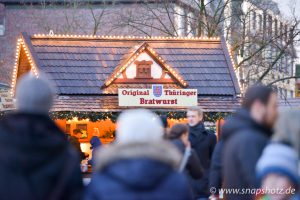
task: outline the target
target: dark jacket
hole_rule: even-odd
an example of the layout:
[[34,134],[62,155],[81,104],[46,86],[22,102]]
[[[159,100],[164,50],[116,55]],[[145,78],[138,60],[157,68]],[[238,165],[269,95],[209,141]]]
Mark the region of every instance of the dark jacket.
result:
[[85,197],[85,200],[155,200],[191,200],[191,194],[184,176],[174,170],[180,162],[181,156],[177,149],[170,144],[165,142],[158,142],[155,144],[149,144],[145,143],[139,144],[112,144],[109,146],[100,150],[97,154],[95,166],[95,172],[93,175],[92,180],[87,189]]
[[[235,117],[230,120],[228,120],[224,126],[224,130],[223,134],[224,140],[224,152],[222,160],[223,166],[224,184],[224,188],[247,189],[252,189],[258,187],[258,183],[256,178],[255,169],[256,164],[258,160],[261,155],[264,148],[268,142],[269,138],[272,134],[271,130],[261,125],[256,122],[250,117],[250,113],[246,110],[242,109],[236,113]],[[254,198],[250,195],[233,195],[225,194],[228,199],[245,199],[245,200]]]
[[91,160],[89,160],[88,164],[93,165],[94,161],[93,160],[95,156],[96,149],[98,149],[102,144],[100,140],[97,136],[93,136],[90,141],[91,146],[90,149],[92,149],[92,156]]
[[190,125],[189,128],[189,138],[191,143],[191,147],[195,150],[200,160],[204,170],[204,174],[202,178],[198,180],[192,179],[191,180],[193,188],[194,194],[196,198],[206,197],[210,196],[208,186],[209,172],[211,159],[212,155],[216,142],[216,137],[214,133],[211,133],[205,129],[204,124],[201,122],[195,126],[191,127]]
[[214,150],[213,153],[211,163],[209,179],[209,188],[216,188],[216,194],[218,194],[218,188],[219,190],[222,186],[223,181],[222,174],[222,159],[223,145],[224,141],[222,140],[220,140],[216,145]]
[[69,139],[69,141],[73,146],[78,154],[80,158],[80,160],[82,160],[86,158],[87,157],[84,152],[82,152],[80,145],[80,143],[78,139],[79,138],[77,138],[74,136],[70,136]]
[[[200,161],[196,153],[192,148],[191,150],[191,155],[190,155],[187,163],[186,164],[186,171],[192,178],[197,179],[201,178],[203,175],[203,169]],[[182,154],[184,154],[186,148],[182,141],[179,139],[175,139],[171,141],[173,142],[172,143],[179,149]]]
[[55,124],[48,116],[29,114],[16,113],[10,114],[0,121],[0,196],[2,200],[55,200],[77,200],[81,199],[81,194],[83,186],[78,156],[73,148],[68,142],[65,136]]
[[224,142],[237,131],[244,126],[243,122],[235,124],[233,127],[231,122],[239,121],[239,112],[236,113],[238,114],[235,114],[226,119],[226,123],[223,125],[221,133],[222,133],[221,137],[219,138],[219,142],[217,143],[213,152],[211,163],[209,181],[209,188],[216,188],[216,193],[217,195],[219,190],[222,186],[223,182],[222,168],[223,166],[222,164],[222,160],[224,149]]

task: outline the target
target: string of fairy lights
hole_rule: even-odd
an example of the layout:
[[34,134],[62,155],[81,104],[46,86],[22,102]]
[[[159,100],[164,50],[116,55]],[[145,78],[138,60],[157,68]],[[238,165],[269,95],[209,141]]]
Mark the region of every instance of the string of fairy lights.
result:
[[17,41],[16,52],[15,58],[15,62],[13,72],[11,87],[11,91],[10,93],[13,98],[16,84],[18,68],[21,51],[21,47],[22,47],[27,57],[29,64],[30,64],[31,72],[33,72],[34,75],[38,77],[38,71],[34,60],[32,57],[31,53],[28,48],[28,47],[23,38],[19,38]]
[[[135,40],[145,40],[143,41],[152,40],[187,40],[192,41],[203,40],[220,42],[220,37],[166,37],[156,36],[152,37],[144,36],[139,37],[131,36],[108,36],[86,35],[75,35],[47,34],[35,34],[30,38],[45,39],[51,38],[58,39],[92,39]],[[62,111],[57,112],[50,112],[50,117],[55,120],[58,119],[62,119],[71,120],[75,118],[79,120],[88,120],[92,122],[95,122],[103,120],[110,120],[114,123],[116,121],[120,113],[121,112],[88,112]],[[145,42],[143,46],[142,44],[137,50],[135,54],[130,58],[125,63],[118,71],[109,78],[105,84],[107,86],[121,74],[137,57],[141,53],[146,50],[152,53],[169,71],[183,86],[187,86],[187,84],[181,76],[169,65],[166,62],[155,50],[147,45]],[[19,62],[21,54],[21,48],[23,49],[30,65],[31,70],[35,76],[38,76],[38,72],[35,60],[32,56],[30,51],[23,37],[20,37],[17,41],[15,60],[12,79],[11,88],[11,95],[14,96],[14,93],[16,84],[18,69]],[[217,120],[225,118],[232,113],[226,112],[208,112],[204,114],[204,120],[211,122],[216,122]],[[170,119],[181,120],[186,118],[186,111],[171,111],[169,112],[155,112],[159,115],[166,115]],[[233,58],[231,54],[230,46],[227,43],[227,46],[231,61],[233,66],[235,66]],[[0,112],[0,118],[6,114],[4,112]]]
[[[50,117],[54,120],[63,119],[68,120],[72,120],[75,118],[78,120],[86,120],[92,122],[102,121],[106,120],[110,120],[115,123],[117,119],[120,113],[121,112],[90,112],[82,111],[84,112],[76,111],[62,111],[60,112],[50,112]],[[223,119],[230,115],[232,113],[226,112],[208,112],[204,113],[204,121],[213,122],[215,122],[221,119]],[[175,120],[182,120],[186,118],[186,112],[184,111],[167,111],[165,112],[155,112],[156,114],[160,116],[165,115],[168,119]]]
[[201,40],[216,41],[220,41],[220,37],[208,37],[204,36],[198,37],[185,37],[181,36],[177,37],[165,36],[126,36],[118,35],[120,36],[108,35],[83,35],[65,34],[35,34],[34,33],[33,38],[58,38],[56,39],[63,38],[74,39],[78,38],[85,39],[109,39],[132,40],[139,40],[137,39],[144,40]]
[[145,51],[145,49],[147,50],[160,61],[163,65],[172,75],[174,77],[179,81],[181,85],[185,87],[187,86],[187,83],[173,68],[169,66],[171,65],[166,64],[166,61],[152,48],[147,45],[147,43],[145,43],[139,47],[130,58],[128,58],[127,62],[114,74],[112,74],[112,75],[105,84],[107,86],[109,86],[113,81],[119,77],[122,73],[138,56]]

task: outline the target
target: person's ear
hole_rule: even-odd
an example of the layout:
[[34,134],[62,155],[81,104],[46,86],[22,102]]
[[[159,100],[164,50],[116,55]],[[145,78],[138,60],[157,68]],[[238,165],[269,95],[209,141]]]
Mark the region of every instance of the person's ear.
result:
[[201,121],[203,121],[203,114],[199,115],[200,122]]

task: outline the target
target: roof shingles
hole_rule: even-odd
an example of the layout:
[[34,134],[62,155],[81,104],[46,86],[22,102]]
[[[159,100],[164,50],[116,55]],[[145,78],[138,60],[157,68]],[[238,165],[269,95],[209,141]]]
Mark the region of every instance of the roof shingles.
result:
[[31,41],[37,56],[40,62],[39,68],[50,76],[54,81],[58,87],[58,91],[61,95],[76,94],[92,94],[99,95],[105,93],[101,88],[106,80],[116,68],[132,50],[132,48],[137,47],[145,42],[152,48],[172,67],[181,74],[184,79],[188,84],[190,88],[198,89],[199,95],[225,95],[234,96],[239,93],[237,81],[231,65],[226,60],[227,55],[223,48],[222,41],[196,40],[197,41],[189,40],[161,40],[149,39],[144,41],[140,39],[132,40],[95,39],[91,40],[80,38],[75,39],[63,38],[41,38],[31,37]]

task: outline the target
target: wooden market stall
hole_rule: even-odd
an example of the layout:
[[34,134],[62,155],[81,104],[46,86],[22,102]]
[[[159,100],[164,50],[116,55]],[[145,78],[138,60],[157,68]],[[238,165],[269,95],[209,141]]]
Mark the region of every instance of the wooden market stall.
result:
[[[197,103],[205,110],[205,120],[214,123],[236,109],[239,105],[239,97],[240,91],[230,54],[224,40],[219,38],[184,38],[162,37],[104,36],[60,35],[29,35],[22,33],[17,45],[16,65],[12,82],[13,92],[18,79],[21,75],[31,70],[36,76],[40,72],[46,73],[57,87],[57,95],[54,106],[51,111],[51,115],[63,130],[71,134],[76,128],[84,132],[81,142],[85,143],[89,141],[93,133],[99,133],[103,143],[110,142],[114,137],[115,121],[120,111],[133,107],[125,106],[119,106],[118,89],[123,88],[133,88],[140,89],[151,88],[154,83],[169,89],[197,89]],[[173,106],[165,107],[148,107],[160,114],[166,114],[172,124],[177,120],[184,121],[186,107]]]

